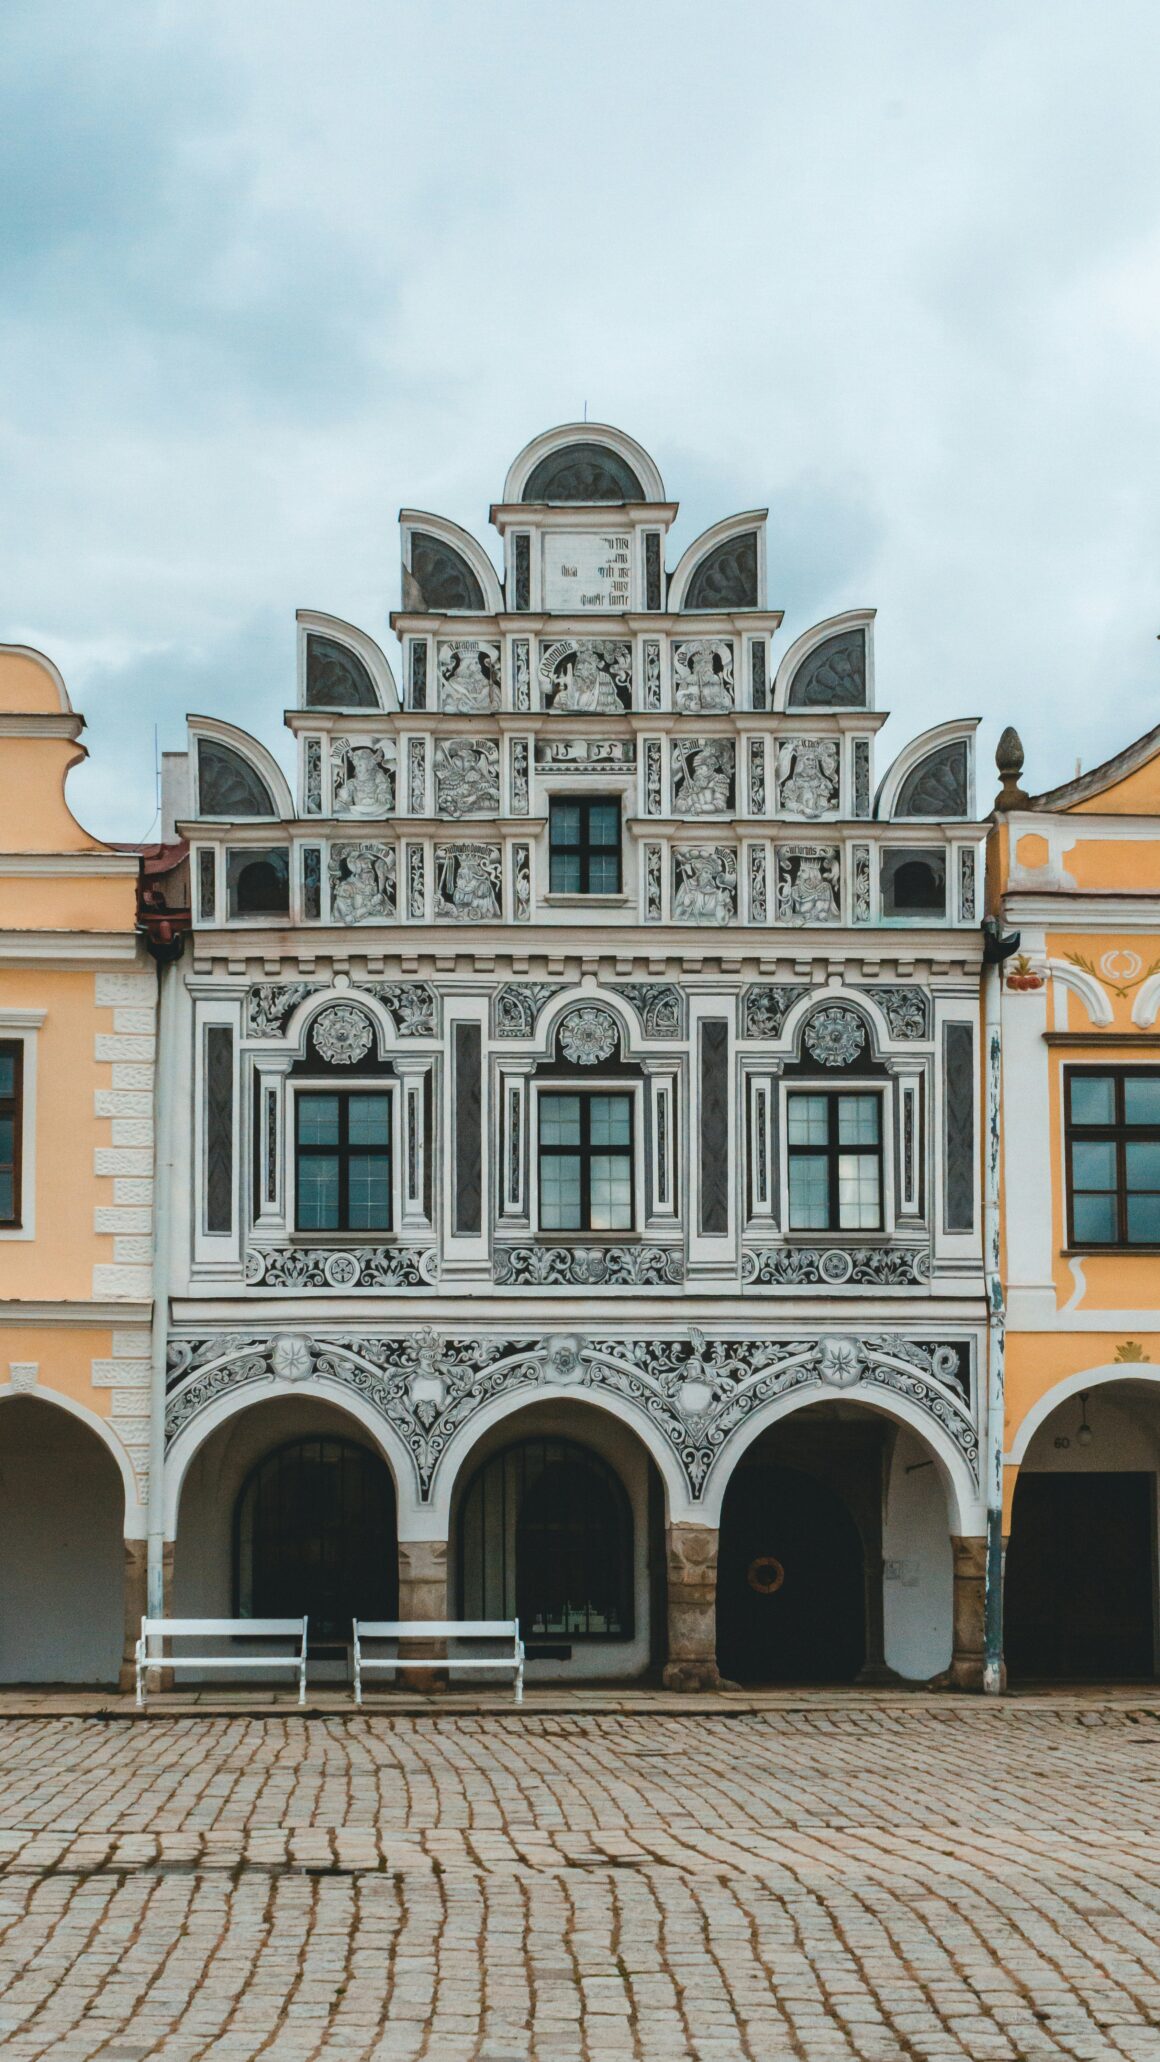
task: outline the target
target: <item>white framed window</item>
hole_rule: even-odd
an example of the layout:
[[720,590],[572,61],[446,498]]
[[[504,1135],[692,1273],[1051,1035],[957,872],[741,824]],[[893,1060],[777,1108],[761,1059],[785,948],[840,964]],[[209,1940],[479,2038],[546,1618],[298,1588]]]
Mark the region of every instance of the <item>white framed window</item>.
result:
[[790,1235],[825,1233],[850,1236],[883,1235],[892,1230],[889,1106],[886,1087],[822,1082],[789,1084],[783,1087],[782,1134],[784,1139],[783,1224]]
[[546,1236],[632,1237],[644,1222],[642,1127],[643,1109],[642,1084],[609,1081],[580,1084],[570,1079],[535,1084],[533,1099],[533,1223]]
[[25,1241],[35,1238],[37,1035],[47,1013],[41,1009],[0,1010],[0,1240]]
[[387,1240],[397,1235],[403,1211],[402,1182],[405,1156],[400,1130],[400,1099],[396,1080],[371,1075],[341,1086],[326,1076],[290,1082],[286,1115],[287,1224],[297,1243]]

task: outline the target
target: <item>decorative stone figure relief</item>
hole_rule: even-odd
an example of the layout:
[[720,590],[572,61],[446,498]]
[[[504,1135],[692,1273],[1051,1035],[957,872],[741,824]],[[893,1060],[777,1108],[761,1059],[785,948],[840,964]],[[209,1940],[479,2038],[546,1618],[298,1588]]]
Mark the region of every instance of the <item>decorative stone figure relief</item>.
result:
[[658,844],[648,844],[645,848],[645,921],[650,922],[660,922],[662,915],[662,847]]
[[556,711],[584,714],[618,714],[632,706],[632,652],[630,642],[616,639],[564,638],[542,646],[539,667],[544,707]]
[[531,705],[530,676],[530,652],[528,639],[516,639],[513,644],[513,701],[515,709],[522,712],[530,711]]
[[500,916],[501,849],[498,844],[456,844],[435,847],[435,917],[469,922],[495,919]]
[[651,711],[659,710],[662,705],[662,688],[660,644],[649,639],[644,645],[644,669],[645,709]]
[[412,815],[424,815],[426,808],[426,763],[427,743],[425,738],[413,737],[409,743],[409,808]]
[[658,815],[662,814],[662,747],[660,739],[648,739],[645,744],[645,808],[647,814]]
[[423,920],[425,914],[425,878],[424,849],[421,844],[408,844],[407,849],[408,899],[408,914],[413,919]]
[[839,801],[839,749],[838,740],[790,736],[784,739],[777,750],[778,804],[782,814],[815,818],[837,810]]
[[645,1036],[651,1038],[673,1038],[682,1036],[684,1016],[681,993],[672,983],[641,983],[614,984],[613,992],[623,997],[635,1007],[642,1020]]
[[699,816],[728,813],[732,808],[734,796],[735,748],[731,740],[711,738],[675,742],[672,747],[673,813],[682,816]]
[[763,737],[751,737],[749,741],[748,756],[749,810],[752,815],[764,815],[766,808],[765,742]]
[[788,1014],[807,992],[804,984],[757,985],[745,991],[743,1014],[744,1035],[748,1038],[780,1039]]
[[511,807],[513,814],[527,815],[529,811],[529,752],[528,741],[524,738],[513,738],[510,744],[510,773]]
[[305,779],[304,784],[304,806],[306,814],[320,814],[322,809],[322,770],[321,739],[310,738],[305,741],[304,754]]
[[445,712],[459,714],[485,713],[500,707],[501,660],[499,644],[475,639],[456,639],[437,641],[437,667],[440,684],[440,707]]
[[737,865],[735,853],[726,847],[674,847],[674,877],[673,918],[678,921],[721,924],[731,922],[736,914]]
[[797,925],[837,923],[840,917],[840,852],[838,847],[810,847],[799,845],[782,845],[777,848],[777,903],[779,920]]
[[767,858],[765,845],[754,844],[749,847],[749,920],[755,923],[765,923],[768,919],[767,882]]
[[395,807],[395,747],[392,739],[354,739],[339,736],[332,741],[331,756],[335,817],[380,818],[390,814]]
[[862,738],[853,741],[854,805],[854,816],[866,818],[870,816],[870,740]]
[[525,842],[515,842],[512,846],[512,878],[514,913],[516,922],[530,921],[531,913],[532,880],[531,873],[531,847]]
[[859,845],[852,848],[853,922],[858,923],[869,923],[871,912],[871,883],[870,852],[867,846]]
[[499,751],[496,742],[463,737],[444,740],[437,743],[435,757],[436,809],[438,814],[454,818],[497,814],[499,810]]
[[289,1018],[298,1004],[316,991],[315,985],[304,981],[291,983],[258,984],[250,989],[248,997],[246,1027],[249,1036],[260,1038],[277,1038],[282,1036]]
[[336,844],[331,847],[329,865],[332,916],[337,923],[350,924],[392,920],[396,913],[397,860],[394,848],[380,843]]
[[495,995],[493,1003],[493,1028],[495,1037],[510,1038],[530,1037],[533,1033],[538,1015],[543,1006],[560,990],[558,984],[539,982],[507,983]]
[[735,705],[733,640],[723,639],[684,640],[674,648],[674,704],[680,713],[708,713],[728,711]]
[[959,893],[960,907],[959,911],[960,921],[967,922],[975,922],[976,910],[976,876],[975,853],[970,848],[964,847],[960,849],[960,876]]

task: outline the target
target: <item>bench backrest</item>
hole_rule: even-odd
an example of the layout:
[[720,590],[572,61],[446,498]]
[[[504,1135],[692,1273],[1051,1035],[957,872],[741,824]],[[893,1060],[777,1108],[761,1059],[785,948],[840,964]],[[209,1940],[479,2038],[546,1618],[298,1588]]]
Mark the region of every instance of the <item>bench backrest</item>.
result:
[[355,1621],[354,1632],[357,1639],[414,1638],[505,1638],[513,1640],[518,1637],[518,1621]]
[[161,1637],[277,1637],[301,1640],[306,1636],[307,1622],[306,1618],[290,1619],[229,1619],[207,1618],[152,1619],[142,1618],[142,1638]]

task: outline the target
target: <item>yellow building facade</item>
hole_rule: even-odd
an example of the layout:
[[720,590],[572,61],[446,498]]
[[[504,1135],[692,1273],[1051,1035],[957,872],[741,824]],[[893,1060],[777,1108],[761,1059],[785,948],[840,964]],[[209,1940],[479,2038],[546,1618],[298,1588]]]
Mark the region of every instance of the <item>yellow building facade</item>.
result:
[[80,827],[64,798],[67,774],[86,754],[64,682],[53,662],[28,648],[0,645],[0,1556],[5,1606],[0,1622],[0,1682],[115,1680],[144,1604],[152,1279],[152,1138],[156,976],[136,931],[140,855],[103,845]]
[[1022,753],[1012,732],[999,747],[1003,782],[989,854],[990,903],[1004,933],[1019,933],[1019,949],[1004,962],[999,1010],[1002,1047],[1001,1147],[1002,1267],[1006,1301],[1004,1501],[1006,1552],[1004,1642],[1009,1679],[1153,1676],[1158,1660],[1157,1484],[1160,1479],[1160,726],[1102,766],[1049,793],[1030,797],[1020,785]]

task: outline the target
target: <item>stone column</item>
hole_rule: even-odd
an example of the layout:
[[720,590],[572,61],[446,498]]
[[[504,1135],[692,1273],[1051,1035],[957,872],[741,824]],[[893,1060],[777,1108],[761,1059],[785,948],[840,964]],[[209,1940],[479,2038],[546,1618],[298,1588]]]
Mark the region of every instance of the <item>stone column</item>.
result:
[[984,1628],[984,1605],[987,1543],[985,1537],[951,1535],[953,1559],[953,1647],[951,1664],[946,1679],[950,1687],[973,1691],[982,1690],[985,1651]]
[[716,1607],[718,1530],[698,1524],[673,1524],[666,1529],[668,1592],[668,1660],[662,1676],[665,1688],[684,1691],[717,1689],[721,1682],[716,1661]]
[[145,1539],[124,1539],[123,1544],[123,1649],[118,1682],[120,1691],[133,1692],[135,1685],[135,1650],[142,1618],[147,1615],[147,1543]]
[[[400,1540],[398,1544],[399,1564],[399,1621],[439,1621],[448,1618],[448,1542],[444,1540]],[[408,1688],[426,1691],[447,1686],[447,1673],[428,1668],[410,1669],[396,1679]],[[445,1643],[435,1640],[415,1640],[400,1642],[400,1655],[435,1660],[446,1653]]]

